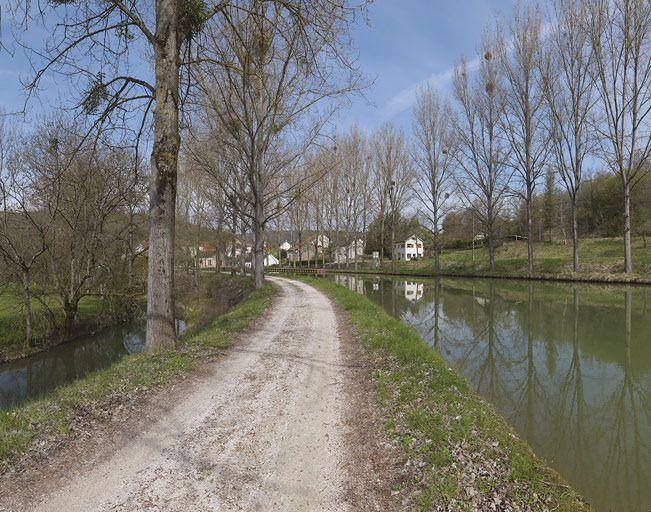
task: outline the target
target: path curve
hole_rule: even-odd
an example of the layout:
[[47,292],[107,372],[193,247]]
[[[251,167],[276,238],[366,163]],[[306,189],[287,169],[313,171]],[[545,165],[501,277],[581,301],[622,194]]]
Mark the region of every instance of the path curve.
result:
[[303,283],[279,278],[268,278],[282,290],[267,321],[215,363],[215,369],[186,399],[136,437],[90,469],[80,470],[55,491],[12,510],[85,512],[90,511],[343,511],[348,510],[344,497],[346,454],[343,429],[344,404],[343,367],[336,315],[330,302],[322,293]]

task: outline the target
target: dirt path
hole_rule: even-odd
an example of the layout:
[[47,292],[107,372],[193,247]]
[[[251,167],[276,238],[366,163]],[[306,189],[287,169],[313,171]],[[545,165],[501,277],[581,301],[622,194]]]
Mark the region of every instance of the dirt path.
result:
[[215,364],[214,370],[194,386],[182,402],[172,407],[167,414],[101,460],[73,468],[66,480],[28,503],[10,504],[6,510],[53,511],[329,511],[362,510],[368,506],[351,503],[351,494],[366,499],[369,509],[380,509],[383,490],[363,488],[376,486],[377,475],[356,476],[355,449],[349,449],[352,434],[346,411],[352,407],[348,365],[342,363],[342,338],[333,306],[323,294],[303,283],[272,278],[281,289],[280,297],[266,322]]

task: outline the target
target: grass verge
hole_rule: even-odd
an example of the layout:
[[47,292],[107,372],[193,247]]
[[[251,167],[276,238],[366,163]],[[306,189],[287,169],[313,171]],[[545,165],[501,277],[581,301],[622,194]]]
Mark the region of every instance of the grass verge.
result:
[[343,310],[356,335],[369,352],[374,363],[374,379],[380,402],[383,407],[389,436],[403,449],[411,477],[400,493],[411,508],[419,510],[552,510],[572,512],[589,510],[575,491],[531,451],[528,445],[517,437],[506,422],[491,405],[485,402],[472,391],[465,380],[450,368],[410,327],[391,317],[369,299],[329,281],[310,278],[300,278],[326,292]]
[[143,354],[126,356],[110,367],[90,374],[70,384],[61,387],[46,396],[19,406],[0,412],[0,473],[39,442],[71,435],[70,427],[77,416],[89,414],[99,416],[108,408],[134,398],[155,387],[164,385],[180,375],[190,370],[199,362],[230,346],[235,339],[235,335],[245,330],[268,309],[277,290],[268,283],[263,289],[251,293],[238,304],[224,314],[214,317],[199,330],[188,329],[191,333],[183,338],[177,350],[148,357]]
[[[634,274],[624,274],[623,243],[621,239],[609,238],[606,239],[588,239],[580,240],[579,252],[581,268],[580,272],[573,272],[571,243],[565,244],[554,242],[538,242],[534,244],[534,274],[530,277],[527,270],[527,243],[522,241],[502,243],[495,251],[495,271],[489,272],[487,248],[483,247],[475,249],[474,260],[472,250],[445,251],[441,256],[441,274],[450,276],[524,278],[548,280],[610,282],[639,283],[651,283],[651,243],[647,247],[641,238],[633,239],[632,248]],[[396,273],[402,274],[427,276],[435,274],[433,257],[420,260],[396,262]],[[391,266],[390,261],[385,263],[381,271],[389,273]]]

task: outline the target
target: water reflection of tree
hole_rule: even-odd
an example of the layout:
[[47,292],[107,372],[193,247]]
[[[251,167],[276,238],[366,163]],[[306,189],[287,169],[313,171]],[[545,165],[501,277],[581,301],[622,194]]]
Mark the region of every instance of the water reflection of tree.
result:
[[[641,431],[641,425],[649,426],[651,412],[646,394],[640,385],[639,375],[635,372],[631,363],[631,332],[632,291],[628,289],[624,294],[625,308],[625,356],[622,379],[619,386],[604,405],[604,412],[610,410],[615,411],[613,426],[604,425],[604,439],[607,446],[606,459],[601,465],[602,471],[599,477],[601,490],[609,494],[615,492],[617,496],[627,497],[629,503],[619,505],[628,510],[641,510],[644,504],[643,499],[649,500],[651,496],[649,492],[649,479],[651,475],[645,474],[646,465],[649,455],[649,446]],[[620,488],[624,483],[624,489]]]
[[572,316],[573,320],[572,339],[572,355],[569,366],[564,376],[561,380],[558,401],[552,409],[553,425],[555,452],[562,457],[568,448],[572,447],[574,451],[572,474],[581,475],[589,474],[594,466],[591,457],[592,451],[590,446],[592,441],[586,428],[586,416],[587,406],[585,396],[579,344],[579,330],[580,312],[579,292],[576,286],[573,290]]
[[[644,315],[647,295],[636,289],[635,299],[641,299],[632,309],[632,292],[626,292],[624,308],[595,306],[588,288],[576,286],[569,295],[535,295],[539,285],[531,282],[526,298],[514,284],[502,292],[501,283],[438,280],[427,282],[423,299],[414,305],[400,296],[393,282],[386,282],[385,306],[416,328],[422,337],[469,378],[475,388],[494,403],[543,456],[556,463],[558,468],[580,488],[588,493],[590,501],[606,510],[640,510],[651,502],[649,485],[649,428],[651,411],[648,399],[647,346],[638,335],[648,331],[648,317]],[[622,379],[615,379],[612,373],[622,371]],[[626,316],[625,328],[621,323],[623,309]],[[625,332],[625,345],[617,343]],[[631,328],[631,310],[634,324]]]
[[527,339],[527,350],[525,358],[527,367],[525,384],[516,388],[521,390],[520,395],[515,398],[514,417],[524,419],[524,430],[526,438],[529,442],[533,442],[535,434],[534,428],[536,424],[536,411],[540,412],[541,406],[548,409],[551,405],[544,385],[539,375],[534,352],[534,343],[536,330],[534,312],[534,285],[530,282],[528,286],[528,297],[526,305],[525,316],[522,323],[522,329]]
[[440,306],[441,294],[441,287],[440,278],[436,278],[434,282],[429,286],[425,287],[422,301],[415,304],[411,315],[404,318],[407,323],[416,329],[423,339],[425,339],[437,352],[441,353],[441,334],[440,324],[441,310]]
[[490,280],[487,297],[477,297],[473,287],[473,296],[471,318],[467,323],[472,328],[473,336],[472,341],[461,340],[462,353],[455,363],[462,373],[470,375],[478,390],[491,401],[506,404],[509,409],[513,409],[512,394],[508,392],[506,379],[508,372],[500,373],[500,368],[508,368],[512,362],[510,358],[510,347],[504,342],[499,326],[500,319],[497,318],[495,284]]

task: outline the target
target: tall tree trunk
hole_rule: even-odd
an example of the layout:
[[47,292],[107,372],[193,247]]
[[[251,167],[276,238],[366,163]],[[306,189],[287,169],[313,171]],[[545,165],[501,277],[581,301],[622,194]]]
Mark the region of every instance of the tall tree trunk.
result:
[[495,258],[494,255],[494,238],[493,227],[492,224],[489,228],[488,241],[489,263],[489,267],[490,273],[494,271]]
[[67,298],[63,302],[64,324],[64,334],[67,335],[71,333],[74,326],[75,321],[78,307],[78,302],[73,300],[72,301]]
[[624,229],[624,271],[628,274],[633,272],[632,264],[631,241],[631,230],[630,207],[631,198],[630,183],[629,183],[625,172],[621,173],[622,178],[624,205],[623,204]]
[[156,26],[154,49],[155,81],[154,137],[152,155],[152,179],[149,211],[150,215],[148,269],[146,349],[147,353],[174,348],[176,341],[174,318],[174,253],[176,190],[178,158],[180,140],[178,116],[179,58],[178,24],[180,4],[178,0],[155,0]]
[[573,268],[574,272],[580,271],[579,256],[578,226],[576,196],[572,200],[571,209],[572,207],[572,232],[573,254]]
[[380,237],[379,260],[380,268],[382,268],[384,257],[384,245],[385,239],[384,235],[385,227],[385,217],[384,213],[381,213],[381,224]]
[[435,177],[430,177],[431,189],[432,204],[434,236],[434,248],[435,270],[436,275],[440,273],[440,242],[439,237],[440,233],[439,228],[439,213],[437,197],[438,197]]
[[264,214],[262,201],[258,197],[257,195],[254,206],[254,239],[253,270],[254,287],[257,289],[263,288],[264,284]]
[[395,247],[395,211],[396,210],[392,209],[391,230],[391,270],[394,274],[396,271]]
[[25,321],[25,333],[24,348],[28,348],[32,342],[32,327],[33,321],[32,316],[30,292],[30,286],[29,271],[24,269],[22,274],[23,288],[23,313]]
[[533,240],[532,213],[531,208],[532,198],[532,194],[529,192],[526,203],[527,225],[527,255],[528,259],[527,263],[528,273],[530,277],[533,274],[534,270]]

